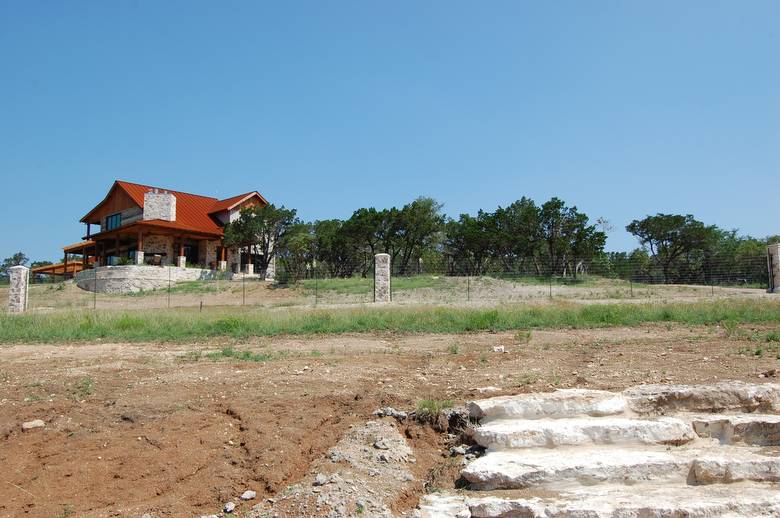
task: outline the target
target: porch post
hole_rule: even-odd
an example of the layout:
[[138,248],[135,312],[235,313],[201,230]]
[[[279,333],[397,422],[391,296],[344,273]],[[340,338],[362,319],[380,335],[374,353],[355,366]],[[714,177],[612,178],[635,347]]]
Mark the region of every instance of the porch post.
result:
[[224,243],[223,243],[221,247],[219,264],[218,267],[219,270],[224,271],[227,269],[226,253]]
[[251,275],[255,272],[254,271],[252,260],[251,246],[247,246],[247,261],[245,273]]
[[137,248],[135,260],[135,265],[143,265],[144,263],[143,232],[139,231],[137,238]]
[[186,266],[186,258],[184,255],[183,237],[179,237],[179,250],[178,263],[178,267],[183,268]]
[[64,253],[63,270],[63,281],[67,279],[68,267],[68,253],[66,252]]

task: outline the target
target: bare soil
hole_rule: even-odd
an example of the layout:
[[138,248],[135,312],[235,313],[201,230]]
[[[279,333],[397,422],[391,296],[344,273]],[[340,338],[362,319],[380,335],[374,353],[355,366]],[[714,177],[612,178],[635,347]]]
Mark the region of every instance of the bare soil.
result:
[[[410,411],[424,398],[451,400],[457,404],[479,397],[571,387],[618,389],[645,382],[697,383],[729,379],[763,382],[774,380],[760,375],[780,366],[776,348],[760,339],[770,329],[761,327],[726,330],[722,328],[648,325],[634,328],[534,331],[529,341],[512,333],[449,335],[361,335],[326,337],[257,339],[231,345],[241,350],[285,353],[266,363],[209,358],[198,354],[218,350],[228,342],[181,345],[100,343],[94,344],[0,345],[0,510],[0,516],[86,517],[195,516],[220,512],[223,503],[252,488],[259,496],[251,503],[240,503],[235,515],[242,516],[255,504],[310,476],[310,465],[336,444],[351,425],[366,422],[377,407],[389,405]],[[389,504],[396,513],[409,512],[425,486],[453,484],[445,461],[446,438],[428,429],[403,429],[418,462],[410,467],[415,480],[413,489]],[[46,428],[22,432],[21,423],[42,418]],[[496,387],[498,391],[480,394],[485,387]],[[504,346],[505,352],[494,352],[494,346]]]

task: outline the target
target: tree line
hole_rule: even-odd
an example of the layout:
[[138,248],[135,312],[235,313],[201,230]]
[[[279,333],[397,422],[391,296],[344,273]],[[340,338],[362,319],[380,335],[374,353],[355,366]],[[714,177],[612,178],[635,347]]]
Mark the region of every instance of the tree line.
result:
[[317,274],[333,277],[366,276],[370,274],[375,253],[389,253],[395,275],[431,272],[453,275],[507,274],[566,277],[576,281],[578,275],[588,273],[641,281],[676,283],[707,283],[727,269],[734,283],[763,282],[766,277],[766,265],[761,263],[767,243],[776,238],[756,239],[700,222],[691,215],[659,214],[632,221],[625,229],[636,236],[640,246],[632,252],[604,252],[609,223],[601,219],[593,221],[587,214],[555,197],[541,204],[524,197],[507,206],[451,218],[442,213],[443,206],[432,198],[421,197],[399,208],[359,208],[347,219],[332,219],[303,222],[295,210],[271,205],[243,210],[239,219],[227,226],[224,237],[228,246],[253,246],[261,251],[258,267],[262,272],[274,256],[277,260],[277,272],[283,279],[296,280]]

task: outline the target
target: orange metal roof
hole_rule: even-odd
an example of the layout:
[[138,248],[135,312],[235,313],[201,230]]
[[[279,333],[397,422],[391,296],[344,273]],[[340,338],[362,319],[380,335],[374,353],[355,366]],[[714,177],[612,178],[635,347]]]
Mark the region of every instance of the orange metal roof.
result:
[[176,226],[171,228],[221,234],[223,229],[209,216],[209,211],[214,204],[220,200],[214,198],[138,184],[117,180],[116,184],[128,193],[135,203],[143,209],[144,205],[144,194],[154,189],[171,193],[176,197]]
[[134,183],[120,180],[116,180],[103,201],[90,211],[81,221],[86,221],[92,213],[108,199],[116,188],[121,188],[142,210],[144,206],[144,194],[155,189],[173,194],[176,198],[176,221],[172,222],[160,220],[148,220],[135,223],[151,225],[186,231],[197,232],[221,236],[223,233],[221,225],[209,215],[220,211],[232,208],[250,197],[257,196],[265,203],[269,203],[256,191],[246,193],[222,200],[213,197],[197,195],[189,193]]
[[88,248],[94,246],[95,242],[91,240],[87,240],[79,243],[76,243],[63,247],[63,252],[79,251],[84,248]]

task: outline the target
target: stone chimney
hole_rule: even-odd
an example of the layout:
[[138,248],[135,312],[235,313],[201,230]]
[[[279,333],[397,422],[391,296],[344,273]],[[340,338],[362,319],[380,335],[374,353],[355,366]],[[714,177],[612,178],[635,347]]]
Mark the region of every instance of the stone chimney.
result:
[[143,220],[158,219],[168,221],[176,221],[176,196],[166,191],[161,191],[157,189],[153,189],[144,194],[144,199]]

